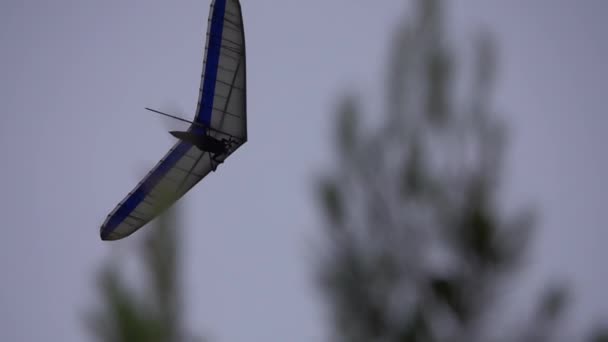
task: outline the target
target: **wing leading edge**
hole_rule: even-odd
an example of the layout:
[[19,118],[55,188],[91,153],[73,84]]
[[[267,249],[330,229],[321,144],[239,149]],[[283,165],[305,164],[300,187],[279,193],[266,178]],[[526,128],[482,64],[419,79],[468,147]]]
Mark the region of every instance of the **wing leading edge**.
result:
[[[246,108],[246,69],[245,42],[241,7],[238,0],[215,0],[211,2],[199,96],[194,122],[188,130],[201,134],[208,134],[217,139],[229,142],[229,151],[218,159],[223,161],[247,141]],[[115,208],[107,217],[100,229],[101,240],[118,240],[130,235],[149,222],[178,200],[208,174],[214,167],[211,155],[184,141],[178,141],[138,184]],[[206,127],[211,127],[208,133]]]

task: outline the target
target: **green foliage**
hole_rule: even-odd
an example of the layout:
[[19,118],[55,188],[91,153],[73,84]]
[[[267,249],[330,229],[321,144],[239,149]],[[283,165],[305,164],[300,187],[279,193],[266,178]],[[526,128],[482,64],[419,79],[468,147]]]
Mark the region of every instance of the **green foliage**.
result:
[[319,279],[334,321],[336,341],[483,341],[491,337],[511,341],[537,341],[549,339],[565,308],[567,297],[563,287],[547,288],[529,322],[521,322],[520,328],[497,332],[499,323],[487,319],[501,314],[500,293],[514,275],[524,259],[534,220],[530,209],[506,215],[499,204],[501,164],[506,141],[504,126],[490,106],[492,83],[494,79],[494,47],[488,34],[478,39],[471,77],[458,80],[458,69],[442,28],[442,2],[437,0],[418,0],[415,7],[415,17],[405,23],[396,33],[388,72],[386,114],[379,127],[364,131],[359,122],[360,112],[354,98],[346,98],[338,110],[336,133],[337,168],[320,181],[319,200],[326,215],[329,240],[319,268]]
[[193,341],[194,339],[184,333],[181,302],[180,273],[181,260],[179,256],[180,244],[180,225],[177,220],[178,216],[175,208],[166,210],[153,225],[140,233],[146,235],[138,250],[144,277],[144,289],[136,290],[124,282],[121,271],[125,260],[109,260],[100,270],[97,281],[101,303],[100,307],[86,315],[86,324],[92,334],[98,341],[131,342],[137,341],[156,342],[170,342]]

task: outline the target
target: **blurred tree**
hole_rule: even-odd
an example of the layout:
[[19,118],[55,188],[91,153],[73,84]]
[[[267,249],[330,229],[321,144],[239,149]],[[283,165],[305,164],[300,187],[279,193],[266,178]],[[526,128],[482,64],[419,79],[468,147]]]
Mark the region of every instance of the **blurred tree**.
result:
[[123,282],[120,266],[124,266],[125,259],[117,260],[111,259],[104,265],[99,273],[98,281],[101,300],[100,308],[86,315],[86,326],[98,341],[131,342],[171,342],[202,341],[184,333],[183,311],[181,304],[180,272],[181,262],[179,255],[180,247],[179,240],[180,225],[177,219],[176,207],[165,211],[158,219],[156,223],[142,234],[147,234],[140,247],[141,259],[145,278],[143,290],[135,290]]
[[326,231],[330,238],[319,262],[319,278],[334,321],[336,341],[545,341],[560,337],[553,332],[568,300],[564,287],[558,286],[548,287],[532,312],[513,328],[502,328],[496,319],[504,306],[499,301],[501,292],[522,264],[533,225],[533,214],[529,209],[507,214],[499,202],[500,179],[506,130],[490,104],[495,67],[495,50],[489,36],[483,33],[476,42],[471,74],[457,78],[455,58],[444,33],[441,0],[419,0],[414,3],[414,17],[399,28],[393,41],[386,92],[386,112],[378,127],[364,131],[360,122],[360,108],[355,97],[347,97],[339,108],[336,134],[337,168],[320,180],[318,192],[326,218]]

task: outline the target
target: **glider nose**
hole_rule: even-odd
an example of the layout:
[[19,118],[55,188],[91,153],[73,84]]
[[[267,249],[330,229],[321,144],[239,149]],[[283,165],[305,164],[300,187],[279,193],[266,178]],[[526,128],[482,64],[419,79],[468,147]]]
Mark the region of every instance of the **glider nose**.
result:
[[189,143],[195,145],[197,144],[197,137],[191,133],[190,132],[176,131],[170,131],[169,133],[176,138],[182,141],[188,142]]
[[186,133],[188,132],[176,131],[170,131],[169,133],[176,138],[180,139],[181,140],[185,140],[188,134]]

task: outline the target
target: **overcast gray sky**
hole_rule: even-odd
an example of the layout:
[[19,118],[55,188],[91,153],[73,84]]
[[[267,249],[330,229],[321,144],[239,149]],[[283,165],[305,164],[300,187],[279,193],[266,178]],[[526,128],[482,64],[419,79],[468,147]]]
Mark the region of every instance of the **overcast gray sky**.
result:
[[[0,154],[3,158],[0,174],[0,216],[4,228],[0,245],[0,341],[82,341],[88,338],[78,317],[95,300],[94,275],[101,260],[112,254],[121,256],[140,239],[141,233],[118,243],[101,242],[97,230],[107,214],[172,145],[174,139],[165,131],[182,126],[148,114],[142,107],[149,106],[190,115],[195,111],[209,0],[172,1],[79,1],[5,0],[0,3]],[[312,281],[309,243],[320,225],[310,186],[315,173],[330,162],[329,141],[335,96],[348,87],[366,94],[366,108],[374,108],[383,80],[389,35],[406,8],[405,1],[243,0],[248,56],[249,142],[218,170],[200,183],[182,200],[188,239],[184,247],[190,326],[217,341],[318,341],[326,335],[321,306]],[[505,1],[460,0],[451,2],[450,30],[460,42],[483,24],[497,35],[500,51],[496,105],[512,125],[506,180],[509,205],[534,204],[540,213],[539,232],[519,296],[524,299],[552,274],[570,276],[577,292],[576,321],[581,323],[608,312],[605,290],[608,286],[608,271],[603,263],[608,260],[607,193],[608,155],[604,150],[608,120],[605,110],[608,50],[606,17],[608,2],[597,0],[573,1]]]

